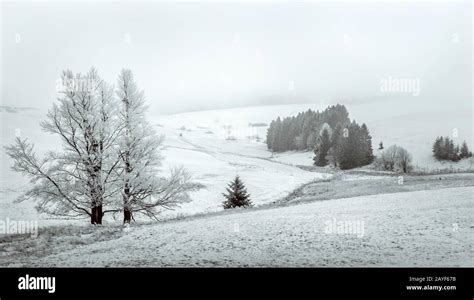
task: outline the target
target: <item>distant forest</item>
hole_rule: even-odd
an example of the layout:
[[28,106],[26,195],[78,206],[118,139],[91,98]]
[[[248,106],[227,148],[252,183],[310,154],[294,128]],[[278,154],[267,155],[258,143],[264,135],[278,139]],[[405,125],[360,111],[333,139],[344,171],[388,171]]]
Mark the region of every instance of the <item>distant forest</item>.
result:
[[365,124],[360,125],[354,121],[349,120],[349,113],[344,105],[337,104],[337,105],[330,106],[321,112],[310,109],[295,116],[282,119],[279,117],[271,122],[267,134],[267,143],[268,149],[276,152],[280,152],[292,150],[314,150],[315,154],[314,160],[314,164],[320,166],[325,166],[329,164],[340,167],[342,169],[348,169],[370,164],[374,160],[371,137],[368,129]]

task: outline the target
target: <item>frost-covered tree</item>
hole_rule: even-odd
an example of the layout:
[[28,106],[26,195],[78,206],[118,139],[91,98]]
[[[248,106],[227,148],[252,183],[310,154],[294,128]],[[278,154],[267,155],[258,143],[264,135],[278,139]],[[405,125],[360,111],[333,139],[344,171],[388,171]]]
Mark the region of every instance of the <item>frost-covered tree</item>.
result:
[[227,199],[223,203],[224,209],[239,207],[245,207],[252,206],[251,199],[250,201],[250,196],[247,191],[243,182],[241,181],[239,176],[235,176],[237,177],[230,183],[226,189],[227,193],[222,195]]
[[399,147],[397,152],[396,159],[396,163],[400,171],[404,172],[402,173],[407,173],[411,171],[412,167],[411,163],[412,161],[412,157],[410,153],[405,149],[401,147]]
[[402,147],[396,145],[392,145],[384,150],[380,157],[377,158],[375,165],[380,169],[388,171],[399,171],[405,173],[409,173],[412,169],[412,156],[407,150]]
[[142,213],[154,219],[161,208],[172,208],[187,196],[186,192],[191,189],[188,174],[181,168],[173,169],[169,178],[159,177],[159,170],[161,158],[159,149],[163,138],[158,136],[152,126],[145,118],[146,109],[143,92],[139,90],[130,70],[122,70],[117,82],[117,97],[120,102],[119,122],[124,129],[118,141],[120,162],[119,172],[123,204],[124,223],[130,223],[134,213]]
[[383,151],[382,154],[378,158],[376,162],[377,167],[383,170],[392,171],[394,171],[396,162],[396,159],[398,146],[394,145],[392,145]]
[[70,71],[63,72],[62,77],[63,89],[60,96],[48,113],[48,120],[41,123],[42,129],[47,132],[58,136],[62,142],[62,151],[49,151],[43,159],[38,158],[34,151],[34,145],[29,143],[26,139],[17,138],[13,145],[6,147],[7,154],[14,160],[13,169],[29,176],[33,186],[17,200],[22,201],[30,199],[37,201],[37,209],[41,212],[45,212],[53,215],[70,217],[89,216],[92,224],[101,224],[106,209],[113,201],[113,196],[117,191],[112,184],[116,180],[114,171],[117,166],[118,159],[114,154],[114,145],[120,130],[114,117],[116,105],[113,95],[113,90],[100,78],[96,70],[92,69],[86,75],[74,74]]
[[158,168],[160,163],[159,146],[161,141],[145,118],[145,108],[143,94],[137,88],[130,71],[124,69],[119,78],[117,92],[100,78],[94,68],[85,75],[73,74],[70,70],[62,73],[63,88],[61,95],[48,113],[48,120],[41,123],[42,129],[47,132],[58,136],[62,142],[62,151],[50,151],[41,159],[34,152],[34,146],[25,139],[17,138],[14,144],[6,147],[6,152],[14,160],[13,169],[29,176],[33,186],[17,200],[22,201],[30,199],[37,201],[37,210],[54,215],[69,217],[90,217],[91,224],[101,224],[103,216],[107,213],[124,212],[124,222],[129,223],[134,212],[140,212],[154,219],[160,208],[171,208],[187,197],[187,191],[194,188],[189,182],[189,177],[183,168],[172,169],[168,178],[158,176]]

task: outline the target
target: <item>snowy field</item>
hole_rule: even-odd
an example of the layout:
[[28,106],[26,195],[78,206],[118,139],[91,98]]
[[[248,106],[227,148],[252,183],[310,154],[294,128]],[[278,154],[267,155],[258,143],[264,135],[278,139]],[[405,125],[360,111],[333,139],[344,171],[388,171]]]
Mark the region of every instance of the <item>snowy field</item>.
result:
[[[309,108],[322,110],[324,104],[299,104],[253,107],[184,113],[172,115],[150,116],[150,121],[165,138],[162,149],[164,173],[171,167],[182,165],[191,173],[194,182],[199,183],[203,188],[190,194],[190,200],[173,211],[166,211],[160,216],[165,222],[150,224],[134,224],[128,229],[122,229],[120,220],[106,219],[105,226],[98,228],[88,226],[88,220],[56,220],[37,213],[32,203],[12,203],[18,194],[29,186],[27,180],[9,169],[10,163],[4,151],[0,152],[1,171],[0,184],[0,220],[37,220],[41,228],[38,238],[0,236],[0,266],[306,266],[473,266],[474,228],[472,217],[474,210],[472,174],[466,174],[406,177],[404,185],[399,185],[397,176],[380,176],[376,174],[332,172],[328,169],[321,172],[308,171],[300,166],[312,166],[312,152],[271,153],[264,142],[267,126],[272,119],[296,114]],[[396,143],[407,148],[413,155],[415,165],[423,170],[472,170],[472,159],[457,164],[436,162],[431,156],[431,144],[436,135],[451,135],[454,128],[458,135],[454,142],[465,140],[472,146],[472,116],[468,109],[444,110],[445,118],[438,118],[441,108],[414,108],[408,115],[388,106],[385,116],[374,116],[368,108],[371,104],[346,105],[352,117],[367,124],[373,137],[374,149],[381,139],[386,146]],[[39,154],[60,146],[57,139],[40,131],[39,122],[45,118],[45,112],[36,109],[15,113],[1,112],[1,146],[9,145],[17,134],[35,143]],[[222,202],[226,184],[238,174],[246,185],[256,209],[223,211]],[[348,232],[327,232],[327,223],[345,222]]]
[[[272,202],[289,193],[300,185],[310,181],[326,178],[331,175],[304,171],[299,168],[270,160],[271,155],[262,140],[249,139],[246,134],[257,127],[248,126],[247,119],[241,118],[239,124],[241,132],[232,131],[231,135],[235,134],[236,140],[228,140],[228,131],[220,126],[228,124],[215,118],[222,113],[218,111],[213,113],[190,113],[191,118],[185,118],[180,115],[152,117],[150,121],[155,125],[158,133],[165,135],[162,154],[164,158],[162,169],[166,173],[170,167],[183,165],[192,176],[194,182],[202,184],[203,188],[191,194],[191,200],[174,211],[164,211],[162,218],[174,217],[200,213],[213,212],[222,210],[223,194],[228,183],[238,174],[246,184],[254,204],[258,205]],[[37,145],[36,149],[40,154],[60,146],[55,138],[42,132],[39,127],[39,122],[44,118],[45,112],[34,111],[27,114],[2,113],[2,146],[9,145],[20,128],[21,137],[26,137]],[[11,204],[20,192],[28,187],[27,180],[9,169],[10,160],[2,150],[1,157],[2,164],[1,185],[1,202],[0,219],[8,218],[22,220],[38,219],[38,216],[31,203]],[[39,216],[41,225],[65,223],[62,221],[47,220],[47,216]],[[257,132],[263,138],[266,128],[258,127]],[[254,114],[255,118],[262,113],[258,109],[250,108],[249,112],[255,110]],[[207,121],[215,122],[214,128]],[[301,108],[293,108],[296,113]],[[246,112],[243,116],[249,116]]]
[[[323,109],[328,105],[323,103],[264,106],[182,113],[173,115],[150,116],[150,120],[160,134],[166,135],[162,153],[164,157],[163,168],[164,173],[171,167],[182,165],[191,173],[195,182],[202,184],[203,188],[191,194],[191,200],[173,211],[165,211],[161,218],[178,217],[200,213],[214,212],[222,210],[222,195],[228,182],[238,173],[246,185],[255,205],[267,204],[282,198],[301,185],[314,180],[329,178],[331,174],[306,171],[295,166],[311,166],[313,152],[291,152],[274,154],[268,151],[264,142],[267,126],[276,116],[286,117],[308,109]],[[373,137],[373,145],[375,150],[379,141],[383,141],[386,147],[393,143],[406,147],[413,155],[414,163],[421,170],[456,169],[467,170],[472,169],[473,160],[464,160],[457,164],[436,162],[431,155],[431,145],[436,135],[452,135],[455,128],[458,136],[454,142],[466,140],[470,146],[474,145],[472,137],[472,114],[470,108],[450,110],[439,106],[417,108],[412,104],[409,114],[405,112],[399,100],[380,104],[372,103],[347,105],[350,117],[362,122],[366,122]],[[0,187],[0,219],[8,218],[22,220],[40,219],[40,226],[67,222],[66,221],[48,220],[48,216],[38,216],[31,203],[12,204],[18,193],[28,187],[28,182],[20,175],[9,169],[11,162],[2,150],[0,155],[1,168]],[[41,131],[38,123],[45,118],[46,112],[37,110],[28,110],[15,113],[1,112],[1,147],[10,144],[18,133],[36,144],[36,149],[40,154],[60,146],[56,138]],[[370,112],[375,110],[383,112],[383,115],[376,115]],[[74,223],[80,224],[86,223],[83,219]],[[441,113],[445,116],[439,119]]]
[[[96,236],[92,233],[82,234],[76,230],[71,234],[41,234],[36,242],[30,239],[19,249],[4,246],[0,260],[0,266],[72,266],[76,267],[125,266],[345,266],[474,266],[474,225],[473,221],[474,205],[472,198],[474,187],[436,190],[366,196],[315,202],[273,209],[227,212],[214,216],[198,217],[152,225],[135,226],[126,231],[116,228]],[[342,222],[347,230],[332,230],[327,225]]]

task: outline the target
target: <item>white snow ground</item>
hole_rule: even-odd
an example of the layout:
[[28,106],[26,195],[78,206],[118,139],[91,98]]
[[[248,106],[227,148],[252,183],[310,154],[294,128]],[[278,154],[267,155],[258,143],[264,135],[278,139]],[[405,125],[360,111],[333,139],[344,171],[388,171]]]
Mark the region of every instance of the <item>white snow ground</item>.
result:
[[[105,226],[110,232],[104,235],[70,235],[59,230],[59,236],[39,237],[26,247],[15,243],[3,242],[0,258],[1,265],[50,266],[217,266],[382,266],[473,266],[473,187],[457,187],[445,189],[354,197],[267,209],[251,210],[238,210],[169,221],[152,225],[135,225],[126,232]],[[265,126],[250,127],[249,123],[268,123],[277,116],[292,115],[309,108],[320,109],[326,107],[316,104],[267,106],[187,113],[165,116],[156,116],[149,118],[160,133],[166,135],[163,151],[163,170],[175,165],[184,165],[191,173],[195,182],[203,184],[204,188],[191,194],[191,201],[183,204],[181,208],[163,214],[163,218],[222,211],[222,194],[227,183],[237,174],[244,180],[255,204],[260,205],[280,199],[302,184],[332,175],[301,170],[297,165],[311,165],[312,152],[291,152],[273,155],[263,142],[266,130]],[[351,116],[361,122],[366,122],[373,136],[374,149],[380,139],[387,146],[394,143],[404,146],[413,154],[415,164],[430,171],[443,168],[470,169],[473,160],[456,164],[435,162],[431,157],[431,143],[436,135],[450,135],[454,127],[459,133],[456,141],[467,140],[472,147],[472,115],[467,109],[445,110],[443,118],[439,118],[439,109],[423,108],[404,113],[395,102],[382,116],[374,116],[366,104],[348,105]],[[38,220],[40,226],[74,224],[87,225],[87,220],[49,220],[47,216],[39,216],[32,203],[13,204],[14,198],[29,185],[26,179],[8,169],[11,162],[0,150],[0,220]],[[37,150],[41,153],[59,146],[55,138],[40,131],[39,124],[46,114],[42,110],[14,113],[1,112],[1,147],[11,143],[19,129],[22,136],[36,143]],[[352,234],[328,234],[324,232],[325,222],[330,220],[364,222],[365,233],[362,237]],[[374,180],[374,176],[352,175],[347,178]],[[17,250],[22,252],[21,257],[14,256]],[[77,226],[65,230],[79,231]]]
[[[193,175],[193,181],[203,184],[204,188],[191,194],[192,201],[185,203],[174,211],[163,211],[163,218],[218,211],[222,210],[223,193],[228,183],[238,174],[246,184],[254,204],[259,205],[274,201],[289,193],[301,184],[317,179],[325,178],[331,175],[305,171],[291,165],[275,162],[270,159],[272,154],[267,150],[264,141],[266,127],[257,127],[249,126],[249,122],[269,122],[276,115],[286,113],[296,113],[307,108],[306,105],[285,106],[271,107],[255,107],[204,112],[197,112],[165,116],[150,117],[150,121],[155,124],[158,133],[166,135],[163,150],[163,173],[173,166],[182,165]],[[12,204],[20,191],[28,188],[28,182],[25,178],[9,169],[11,162],[2,150],[0,154],[1,167],[0,188],[1,186],[0,219],[35,220],[39,219],[40,226],[65,222],[49,220],[47,216],[38,216],[31,203]],[[60,146],[58,140],[40,130],[39,124],[45,117],[45,111],[28,111],[28,113],[11,113],[1,112],[1,145],[6,146],[13,141],[17,133],[35,143],[40,154]],[[226,121],[231,114],[233,122]],[[235,137],[237,140],[228,140],[229,136]],[[261,138],[258,142],[257,135]]]
[[[326,178],[332,175],[305,171],[295,166],[312,164],[312,152],[293,152],[274,154],[268,151],[264,142],[267,126],[249,126],[258,123],[269,124],[272,119],[296,114],[309,108],[322,110],[328,105],[323,103],[264,106],[183,113],[166,116],[150,116],[150,121],[155,124],[158,132],[166,136],[163,152],[163,171],[175,165],[182,165],[189,170],[196,182],[203,184],[204,188],[191,194],[191,200],[174,211],[164,211],[163,218],[218,211],[222,210],[222,195],[228,182],[237,174],[242,177],[256,205],[268,203],[283,197],[301,184],[317,179]],[[373,144],[376,149],[379,140],[383,140],[386,147],[394,142],[405,147],[413,154],[414,164],[424,169],[432,170],[448,168],[471,169],[473,160],[464,160],[457,164],[436,162],[431,155],[431,143],[437,135],[451,135],[453,129],[457,129],[458,135],[456,142],[467,140],[470,146],[474,146],[472,135],[472,114],[470,109],[462,108],[446,109],[438,107],[422,107],[410,106],[410,112],[406,112],[406,106],[397,101],[379,103],[372,103],[347,105],[351,117],[367,124],[373,137]],[[28,188],[28,182],[25,178],[9,169],[11,162],[4,151],[0,151],[0,219],[39,220],[40,226],[71,221],[49,221],[47,216],[39,216],[31,203],[12,204],[12,202],[22,190]],[[0,112],[1,146],[10,144],[17,133],[35,143],[39,154],[59,146],[58,140],[53,136],[44,133],[40,130],[39,122],[45,118],[46,111],[30,110],[16,113]],[[84,223],[83,219],[75,223]],[[380,112],[376,116],[373,111]]]
[[[323,201],[264,210],[242,211],[225,213],[215,216],[199,217],[131,228],[126,232],[119,232],[115,239],[79,246],[66,251],[57,243],[53,254],[28,261],[23,258],[10,266],[26,265],[41,266],[146,266],[359,266],[474,266],[474,225],[473,221],[474,205],[472,198],[474,187],[466,187],[368,196]],[[351,224],[363,224],[364,230],[354,231],[343,234],[326,232],[327,221],[332,222],[357,222]]]

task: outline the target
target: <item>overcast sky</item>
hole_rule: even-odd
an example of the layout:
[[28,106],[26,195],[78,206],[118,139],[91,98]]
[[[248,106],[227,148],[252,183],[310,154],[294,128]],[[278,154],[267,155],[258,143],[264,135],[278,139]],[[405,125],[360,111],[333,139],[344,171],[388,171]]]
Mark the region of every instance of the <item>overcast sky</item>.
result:
[[169,113],[181,111],[248,105],[318,101],[322,99],[371,98],[382,99],[388,95],[380,92],[381,80],[385,78],[418,78],[420,82],[420,97],[413,97],[413,101],[430,105],[449,103],[454,105],[471,103],[472,71],[472,9],[470,1],[462,2],[447,1],[435,3],[379,3],[371,2],[349,3],[224,3],[206,2],[200,3],[130,2],[104,3],[94,2],[61,4],[53,2],[2,4],[1,100],[3,105],[49,107],[56,97],[56,82],[62,70],[68,68],[76,72],[85,72],[94,65],[105,79],[114,83],[121,68],[126,67],[132,70],[154,113]]

